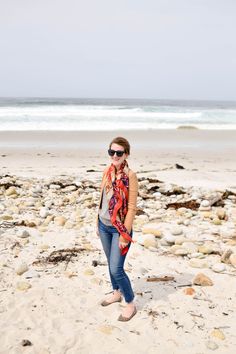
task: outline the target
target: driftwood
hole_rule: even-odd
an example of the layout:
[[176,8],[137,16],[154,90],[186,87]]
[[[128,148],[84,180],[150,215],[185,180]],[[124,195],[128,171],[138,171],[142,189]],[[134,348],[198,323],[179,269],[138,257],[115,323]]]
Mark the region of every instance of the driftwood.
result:
[[161,277],[149,277],[145,280],[148,282],[153,282],[168,281],[173,281],[174,279],[174,277],[172,276],[165,276]]
[[171,191],[163,192],[162,190],[161,194],[168,196],[175,195],[185,194],[187,192],[183,190],[178,188],[175,188]]
[[223,199],[227,199],[228,197],[228,196],[232,195],[236,196],[236,193],[235,193],[231,191],[227,190],[223,193],[222,198]]
[[62,189],[68,187],[73,186],[77,188],[80,188],[74,183],[70,183],[66,184],[65,182],[65,184],[59,181],[52,181],[54,182],[49,182],[51,183],[47,184],[48,189],[50,185],[57,185],[61,187]]
[[34,227],[37,225],[33,222],[32,222],[25,220],[21,220],[23,221],[6,221],[0,222],[0,230],[1,228],[5,229],[12,228],[18,226],[25,226],[30,227]]
[[178,202],[172,203],[167,204],[167,208],[171,208],[178,209],[183,207],[189,209],[193,210],[197,210],[199,208],[200,204],[193,200],[189,200],[191,201],[182,202]]
[[[160,181],[160,180],[148,177],[140,177],[142,178],[138,178],[138,181],[148,180],[149,183],[163,183],[163,181]],[[152,172],[150,171],[140,171],[140,173],[148,172]]]

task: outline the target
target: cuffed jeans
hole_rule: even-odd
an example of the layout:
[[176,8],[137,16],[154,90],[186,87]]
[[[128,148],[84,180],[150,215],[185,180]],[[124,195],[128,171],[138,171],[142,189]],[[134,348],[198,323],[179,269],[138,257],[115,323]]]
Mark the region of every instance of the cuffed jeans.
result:
[[[98,228],[100,237],[103,248],[108,262],[110,278],[112,284],[113,290],[120,290],[124,297],[127,303],[132,302],[134,298],[134,295],[129,278],[125,272],[123,267],[127,253],[125,255],[121,255],[119,245],[119,234],[117,230],[114,226],[108,226],[103,223],[99,217]],[[131,230],[131,238],[133,232]],[[127,246],[130,247],[131,243]]]

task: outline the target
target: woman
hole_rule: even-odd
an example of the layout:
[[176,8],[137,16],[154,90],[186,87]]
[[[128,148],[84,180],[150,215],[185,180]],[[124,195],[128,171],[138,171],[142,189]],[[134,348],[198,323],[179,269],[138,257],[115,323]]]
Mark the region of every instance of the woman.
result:
[[137,310],[134,301],[134,295],[129,278],[123,268],[126,256],[132,241],[132,226],[136,211],[136,206],[138,190],[138,183],[136,175],[128,166],[127,159],[130,153],[130,144],[124,137],[116,137],[110,144],[108,152],[111,159],[111,165],[106,168],[104,172],[101,187],[101,195],[99,204],[98,219],[98,227],[97,231],[102,243],[103,248],[108,261],[109,271],[113,291],[112,295],[108,296],[100,305],[106,306],[116,302],[120,302],[123,294],[126,302],[126,305],[122,313],[117,320],[122,321],[128,321],[136,314]]

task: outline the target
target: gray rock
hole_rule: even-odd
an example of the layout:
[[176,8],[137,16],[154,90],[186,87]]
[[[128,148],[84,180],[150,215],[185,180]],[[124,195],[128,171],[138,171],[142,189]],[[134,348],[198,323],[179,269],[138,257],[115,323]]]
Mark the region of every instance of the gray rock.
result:
[[206,347],[211,350],[215,350],[218,349],[218,346],[215,342],[211,341],[207,341],[206,343]]
[[208,263],[205,259],[193,258],[191,260],[190,258],[189,264],[191,267],[198,268],[209,268],[209,264]]
[[178,227],[180,226],[176,226],[172,228],[171,231],[172,235],[177,235],[175,236],[180,235],[184,232],[183,231],[182,228]]
[[226,268],[224,264],[222,263],[217,263],[213,265],[211,269],[215,272],[219,273],[225,271]]
[[30,233],[26,230],[20,230],[17,232],[17,236],[21,238],[25,238],[30,237]]
[[174,244],[175,242],[175,237],[169,234],[166,235],[161,239],[167,242],[167,244]]
[[46,218],[49,214],[49,209],[45,207],[42,207],[39,212],[39,214],[42,218]]
[[28,266],[27,264],[23,262],[24,263],[20,263],[16,268],[16,274],[21,275],[27,271],[28,271]]

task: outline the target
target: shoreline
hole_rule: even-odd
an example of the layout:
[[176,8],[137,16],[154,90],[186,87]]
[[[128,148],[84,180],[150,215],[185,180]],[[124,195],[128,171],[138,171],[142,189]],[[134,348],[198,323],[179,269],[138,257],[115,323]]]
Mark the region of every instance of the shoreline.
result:
[[[131,145],[131,154],[128,159],[130,167],[138,172],[139,176],[152,175],[167,182],[184,185],[201,186],[209,188],[228,188],[235,189],[236,173],[235,159],[236,153],[236,145],[235,132],[229,131],[225,132],[213,131],[185,130],[149,131],[125,131],[89,132],[59,132],[55,131],[33,132],[0,132],[0,168],[3,174],[12,174],[24,176],[34,176],[77,175],[92,168],[95,175],[99,176],[105,165],[109,163],[107,152],[108,145],[114,136],[122,135],[128,139]],[[177,169],[176,164],[182,165],[185,169]]]
[[183,138],[185,144],[196,143],[219,143],[219,141],[224,140],[224,144],[229,145],[236,148],[236,131],[228,130],[221,131],[217,130],[182,129],[138,130],[127,130],[90,131],[59,131],[55,130],[35,131],[0,131],[0,146],[4,146],[8,147],[24,143],[33,143],[35,144],[42,143],[50,145],[57,144],[63,141],[63,143],[79,145],[88,143],[88,138],[93,141],[95,134],[98,145],[106,139],[109,143],[112,137],[122,135],[130,139],[133,146],[140,148],[141,142],[145,147],[150,141],[155,142],[155,146],[167,145],[167,140],[174,139],[174,142],[179,144],[183,143]]

